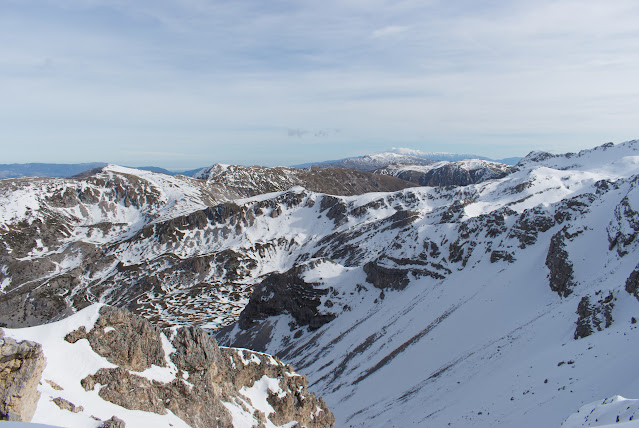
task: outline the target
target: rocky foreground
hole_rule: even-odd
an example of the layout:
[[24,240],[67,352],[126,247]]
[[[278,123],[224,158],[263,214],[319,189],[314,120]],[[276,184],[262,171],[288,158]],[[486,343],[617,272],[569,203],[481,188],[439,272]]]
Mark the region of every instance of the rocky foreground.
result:
[[125,310],[101,305],[92,306],[66,319],[55,323],[24,329],[5,329],[0,347],[0,420],[40,422],[68,427],[172,426],[177,427],[333,427],[334,418],[324,401],[308,391],[306,378],[294,372],[291,367],[268,355],[241,349],[218,347],[215,340],[198,328],[186,327],[162,330]]

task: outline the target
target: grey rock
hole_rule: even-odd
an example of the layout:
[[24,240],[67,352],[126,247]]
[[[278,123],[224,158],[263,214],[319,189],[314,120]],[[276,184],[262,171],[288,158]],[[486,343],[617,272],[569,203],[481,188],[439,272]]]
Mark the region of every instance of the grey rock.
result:
[[572,293],[575,286],[573,267],[568,255],[565,242],[567,236],[566,227],[552,236],[545,263],[549,270],[549,283],[551,290],[559,294],[560,297],[566,297]]
[[305,268],[299,265],[284,273],[273,273],[267,276],[254,290],[247,305],[240,315],[238,322],[240,328],[246,330],[257,320],[271,316],[286,313],[290,314],[299,326],[307,326],[312,330],[318,328],[334,319],[335,315],[331,313],[322,312],[318,309],[320,305],[320,297],[328,294],[329,290],[317,288],[312,284],[305,282],[301,276]]
[[128,311],[104,305],[100,310],[100,316],[92,329],[87,333],[83,327],[69,334],[65,338],[66,342],[74,343],[78,340],[86,338],[96,353],[104,357],[110,362],[127,369],[140,372],[154,365],[165,366],[165,357],[160,338],[160,329],[141,318],[135,316]]
[[83,411],[85,409],[81,406],[77,406],[72,403],[69,401],[60,397],[57,397],[52,399],[52,400],[60,409],[69,411],[73,413],[78,413]]
[[580,301],[577,311],[578,316],[577,325],[574,334],[574,339],[588,337],[596,331],[600,331],[611,326],[613,322],[612,312],[614,307],[614,296],[611,291],[605,298],[601,298],[594,304],[590,304],[590,296],[584,296]]
[[113,416],[108,420],[103,422],[99,427],[100,428],[125,428],[126,426],[125,422],[121,419],[115,416]]
[[46,365],[46,361],[40,344],[28,341],[19,342],[9,337],[3,337],[0,341],[0,420],[29,422],[32,418],[41,394],[37,389],[40,382],[42,373]]
[[[198,327],[185,327],[160,331],[146,321],[123,310],[103,307],[95,325],[88,333],[79,329],[67,337],[72,343],[82,338],[87,338],[93,350],[122,366],[115,368],[103,368],[83,379],[81,383],[85,390],[94,390],[99,385],[99,396],[105,400],[128,409],[165,414],[169,410],[190,425],[196,427],[232,427],[232,417],[223,402],[240,402],[248,399],[239,393],[242,388],[251,386],[264,376],[278,379],[281,387],[289,397],[271,394],[268,399],[277,411],[273,414],[262,415],[278,425],[296,421],[310,427],[332,427],[335,419],[323,401],[307,391],[307,379],[292,372],[292,368],[267,355],[229,348],[219,348],[215,340]],[[135,374],[130,367],[143,367],[147,364],[165,365],[164,361],[156,361],[160,357],[164,360],[165,356],[156,351],[161,348],[161,334],[165,334],[175,350],[168,357],[177,370],[175,379],[167,383],[153,381]],[[136,334],[140,335],[139,348],[143,354],[149,354],[149,360],[141,359],[137,350],[128,354],[125,349],[132,346]],[[109,337],[116,331],[104,329],[112,326],[122,333],[115,340]],[[316,415],[318,407],[322,410]]]

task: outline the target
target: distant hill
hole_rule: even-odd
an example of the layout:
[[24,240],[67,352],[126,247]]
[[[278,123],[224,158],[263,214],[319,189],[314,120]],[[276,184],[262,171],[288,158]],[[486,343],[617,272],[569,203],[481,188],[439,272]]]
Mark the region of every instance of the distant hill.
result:
[[487,161],[492,161],[510,165],[514,165],[522,158],[518,157],[505,158],[497,160],[473,154],[461,154],[441,152],[423,152],[418,150],[403,148],[393,148],[392,150],[380,153],[312,163],[307,163],[295,165],[292,167],[306,169],[311,167],[322,168],[349,168],[364,171],[374,171],[394,164],[405,165],[416,165],[423,166],[442,161],[454,162],[471,159],[477,159]]
[[20,164],[0,164],[0,179],[11,178],[40,176],[41,177],[58,177],[62,178],[76,175],[91,169],[107,166],[107,163],[94,162],[96,163],[64,164],[34,163]]

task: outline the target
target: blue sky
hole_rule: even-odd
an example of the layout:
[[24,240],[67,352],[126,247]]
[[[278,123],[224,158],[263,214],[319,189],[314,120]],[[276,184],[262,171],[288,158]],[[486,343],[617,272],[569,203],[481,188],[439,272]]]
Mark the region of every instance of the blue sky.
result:
[[359,155],[401,146],[422,150],[473,153],[497,158],[521,155],[535,149],[563,152],[639,138],[639,3],[635,0],[438,1],[434,0],[217,1],[193,0],[3,0],[0,4],[0,163],[101,161],[132,165],[154,165],[175,169],[199,167],[217,162],[271,165],[284,165]]

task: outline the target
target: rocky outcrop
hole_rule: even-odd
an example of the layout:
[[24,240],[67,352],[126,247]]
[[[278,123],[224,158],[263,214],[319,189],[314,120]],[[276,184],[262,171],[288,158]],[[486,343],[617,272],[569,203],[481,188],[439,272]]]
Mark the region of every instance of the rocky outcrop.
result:
[[639,301],[639,263],[628,277],[625,284],[625,288],[627,292],[635,296]]
[[366,274],[366,281],[372,284],[377,288],[384,290],[402,290],[408,285],[409,281],[408,274],[411,272],[407,269],[404,269],[388,267],[381,264],[377,261],[373,261],[366,263],[363,267],[363,269]]
[[81,339],[87,339],[96,353],[104,357],[110,362],[129,370],[142,371],[154,365],[165,366],[165,357],[160,338],[160,330],[142,318],[134,317],[128,311],[104,305],[100,312],[102,314],[92,329],[87,333],[83,327],[69,334],[65,338],[66,342],[74,343]]
[[637,242],[637,237],[639,234],[639,211],[635,210],[630,201],[629,197],[627,196],[615,207],[614,216],[607,228],[609,247],[610,250],[615,249],[619,256],[622,257],[629,253],[631,245]]
[[126,427],[126,423],[121,419],[115,416],[113,416],[108,420],[103,422],[99,427],[100,428],[124,428]]
[[46,365],[46,361],[39,344],[27,341],[18,342],[11,338],[4,337],[4,332],[0,329],[0,420],[15,421],[31,421],[41,394],[37,389],[42,373]]
[[[578,316],[577,325],[574,334],[574,339],[584,338],[589,336],[596,331],[600,331],[611,326],[613,322],[612,311],[614,307],[614,296],[611,291],[605,298],[601,298],[594,304],[590,304],[590,296],[584,296],[580,301],[577,311]],[[598,296],[601,292],[596,293]]]
[[308,283],[301,277],[305,269],[304,266],[298,266],[284,273],[273,273],[267,276],[254,290],[247,305],[240,315],[238,322],[240,328],[246,330],[257,320],[276,315],[287,313],[291,315],[298,326],[308,326],[311,330],[316,329],[329,322],[336,316],[332,313],[320,311],[321,297],[328,294],[330,290],[317,288],[312,283]]
[[575,285],[574,278],[573,266],[569,259],[565,243],[567,230],[564,228],[552,236],[545,263],[549,271],[549,283],[551,290],[559,294],[560,297],[566,297],[571,294]]
[[[263,415],[277,425],[295,422],[310,427],[332,427],[335,419],[324,402],[308,391],[306,378],[293,372],[292,368],[268,355],[230,348],[219,348],[216,341],[199,328],[189,327],[161,331],[142,319],[124,310],[103,306],[96,324],[88,332],[82,327],[67,335],[66,340],[72,343],[86,337],[94,351],[119,366],[115,368],[103,368],[81,380],[81,385],[88,391],[98,389],[98,395],[105,400],[128,409],[164,414],[170,411],[193,427],[233,427],[234,422],[229,406],[250,410],[247,404],[258,407],[259,403],[251,403],[251,388],[262,388],[262,383],[268,384],[267,400],[274,411]],[[154,366],[165,367],[173,375],[173,379],[151,380],[141,372]],[[106,426],[121,426],[117,420],[105,421]],[[61,402],[62,406],[71,408],[67,403]]]

